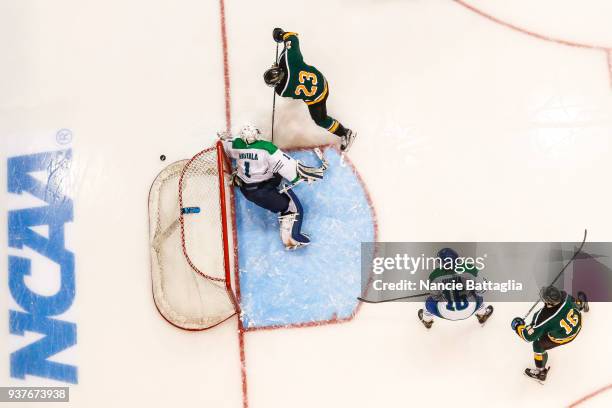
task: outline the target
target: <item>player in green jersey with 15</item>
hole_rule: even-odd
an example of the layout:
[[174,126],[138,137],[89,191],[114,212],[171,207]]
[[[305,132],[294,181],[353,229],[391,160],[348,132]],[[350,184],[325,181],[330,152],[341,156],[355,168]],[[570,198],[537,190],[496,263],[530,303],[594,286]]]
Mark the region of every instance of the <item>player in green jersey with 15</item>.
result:
[[586,296],[583,292],[579,292],[575,298],[553,286],[543,287],[540,293],[541,300],[545,303],[545,307],[535,313],[531,324],[526,325],[524,319],[520,317],[514,318],[511,325],[513,330],[524,340],[533,343],[534,358],[536,369],[525,368],[526,375],[541,382],[545,381],[550,367],[546,367],[548,357],[547,350],[566,344],[574,340],[581,330],[582,324],[582,317],[581,312],[589,312],[589,307]]
[[276,27],[273,31],[273,39],[279,43],[283,42],[285,47],[279,58],[279,61],[264,73],[264,81],[269,86],[274,87],[275,93],[281,96],[304,101],[308,107],[311,117],[317,125],[341,138],[341,151],[348,151],[356,137],[356,133],[345,127],[338,121],[327,114],[326,102],[329,95],[329,86],[328,82],[321,72],[314,67],[305,63],[300,50],[298,34],[293,32],[286,32]]

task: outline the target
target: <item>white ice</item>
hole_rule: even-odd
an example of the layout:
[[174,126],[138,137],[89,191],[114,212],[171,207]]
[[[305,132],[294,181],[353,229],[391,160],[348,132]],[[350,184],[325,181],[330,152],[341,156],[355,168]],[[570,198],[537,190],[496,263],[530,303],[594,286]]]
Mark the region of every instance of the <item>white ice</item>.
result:
[[[0,3],[0,195],[0,229],[6,231],[7,211],[22,199],[6,194],[6,157],[60,148],[54,136],[61,127],[73,130],[75,223],[67,228],[67,246],[76,253],[77,297],[69,316],[78,326],[78,342],[69,356],[57,355],[79,366],[79,384],[71,387],[71,407],[242,407],[262,408],[406,406],[565,407],[612,382],[609,304],[594,304],[577,341],[550,353],[551,374],[544,387],[522,376],[523,368],[533,365],[530,345],[520,341],[508,328],[512,317],[523,314],[529,304],[498,304],[491,320],[482,329],[475,321],[439,322],[427,333],[416,318],[417,304],[366,305],[350,323],[310,328],[245,333],[247,390],[243,393],[236,319],[204,333],[183,332],[167,324],[156,311],[151,297],[146,205],[150,184],[165,164],[189,157],[212,142],[216,131],[226,126],[219,3],[188,0],[178,2],[37,0]],[[612,64],[612,10],[606,0],[533,2],[463,1],[496,18],[541,36],[597,47],[592,49],[555,43],[498,24],[452,0],[375,1],[357,0],[276,2],[226,0],[225,7],[229,52],[232,125],[251,120],[269,132],[272,93],[262,82],[262,71],[272,63],[275,51],[270,32],[275,25],[300,33],[305,60],[317,66],[331,81],[329,112],[360,134],[350,155],[369,188],[377,210],[380,241],[577,241],[586,227],[591,241],[612,241],[611,192]],[[307,145],[331,140],[309,121],[306,109],[298,103],[277,100],[277,142],[282,146]],[[0,290],[0,385],[49,384],[32,376],[25,381],[9,378],[9,354],[22,342],[8,333],[8,310],[15,308],[5,283]],[[586,400],[580,407],[606,407],[612,405],[612,391]],[[0,232],[3,283],[7,280],[7,235]]]

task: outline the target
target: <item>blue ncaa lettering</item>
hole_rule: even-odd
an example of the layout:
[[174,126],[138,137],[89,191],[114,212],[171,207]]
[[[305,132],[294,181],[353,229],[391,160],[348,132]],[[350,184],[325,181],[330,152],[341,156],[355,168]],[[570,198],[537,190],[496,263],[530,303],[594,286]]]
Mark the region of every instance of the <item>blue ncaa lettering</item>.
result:
[[[26,278],[32,274],[32,260],[26,257],[10,255],[8,260],[9,270],[9,288],[12,297],[22,310],[9,310],[9,328],[12,335],[24,336],[26,332],[40,333],[44,337],[13,352],[10,357],[10,375],[14,378],[24,379],[27,374],[68,383],[77,383],[77,366],[48,360],[54,355],[75,345],[77,341],[77,324],[56,317],[71,309],[75,296],[75,255],[65,247],[65,224],[73,221],[73,200],[67,195],[70,189],[72,150],[63,150],[8,158],[8,193],[33,196],[45,204],[41,206],[34,203],[33,207],[9,209],[8,216],[9,247],[17,249],[29,248],[56,264],[59,270],[60,284],[56,293],[50,296],[37,293],[26,284]],[[37,233],[32,227],[48,227],[48,237]],[[46,183],[32,175],[36,172],[46,175]],[[37,271],[37,276],[44,276],[46,271]]]

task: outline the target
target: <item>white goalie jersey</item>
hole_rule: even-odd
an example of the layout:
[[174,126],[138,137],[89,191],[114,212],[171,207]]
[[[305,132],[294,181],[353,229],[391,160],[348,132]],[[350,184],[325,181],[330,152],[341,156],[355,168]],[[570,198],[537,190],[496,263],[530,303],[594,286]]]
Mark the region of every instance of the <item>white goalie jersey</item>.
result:
[[293,183],[299,179],[297,168],[298,162],[283,152],[271,142],[260,140],[255,141],[254,143],[248,144],[242,139],[238,137],[230,140],[223,140],[224,149],[228,157],[236,161],[237,169],[237,176],[245,183],[249,184],[262,182],[273,178],[275,174],[279,174],[285,179]]

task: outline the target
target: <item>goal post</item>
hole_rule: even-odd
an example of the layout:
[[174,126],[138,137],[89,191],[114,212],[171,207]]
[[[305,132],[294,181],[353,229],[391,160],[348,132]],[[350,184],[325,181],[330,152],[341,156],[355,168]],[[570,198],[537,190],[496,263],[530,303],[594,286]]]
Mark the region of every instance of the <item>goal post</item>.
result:
[[237,313],[238,306],[232,286],[233,267],[230,253],[235,243],[230,241],[232,223],[230,219],[232,213],[228,196],[231,192],[229,184],[229,166],[220,141],[215,146],[201,151],[190,159],[173,163],[161,171],[154,181],[149,194],[149,232],[153,294],[156,306],[165,319],[177,327],[189,330],[202,330],[214,327]]

